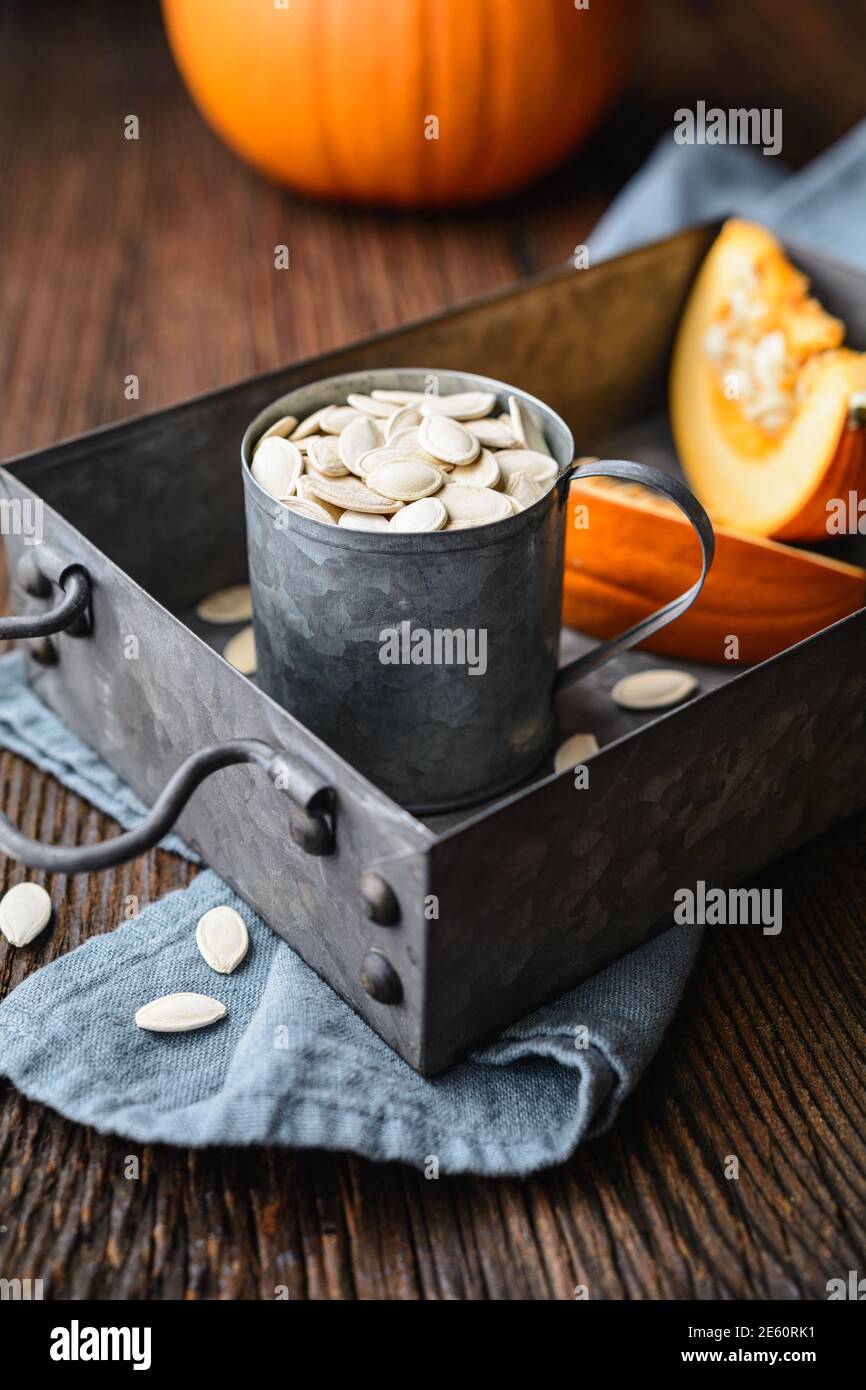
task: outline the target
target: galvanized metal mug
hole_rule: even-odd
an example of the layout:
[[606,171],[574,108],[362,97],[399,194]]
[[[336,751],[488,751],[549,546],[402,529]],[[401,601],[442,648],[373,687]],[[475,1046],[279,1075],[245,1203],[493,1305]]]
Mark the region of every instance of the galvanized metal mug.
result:
[[[573,438],[565,422],[542,402],[498,381],[464,372],[374,369],[308,384],[280,398],[257,416],[245,433],[241,448],[259,685],[396,801],[419,814],[439,813],[489,799],[526,779],[549,757],[557,736],[553,695],[684,613],[699,594],[713,556],[713,527],[702,507],[677,479],[624,459],[574,466]],[[504,411],[512,394],[543,432],[561,473],[551,492],[515,517],[489,525],[433,535],[355,531],[310,520],[282,506],[256,482],[249,467],[256,440],[283,414],[303,418],[325,404],[374,389],[425,390],[432,381],[441,394],[476,389],[493,391]],[[702,572],[688,591],[625,632],[557,670],[567,491],[573,477],[608,476],[640,482],[671,499],[692,523],[702,547]]]

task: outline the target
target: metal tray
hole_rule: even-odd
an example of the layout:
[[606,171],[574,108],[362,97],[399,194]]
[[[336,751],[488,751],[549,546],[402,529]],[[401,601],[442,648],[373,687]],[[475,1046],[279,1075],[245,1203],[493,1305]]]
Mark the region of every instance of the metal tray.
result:
[[[581,452],[623,455],[676,468],[664,418],[665,381],[675,327],[696,270],[719,227],[701,227],[589,270],[555,272],[445,314],[141,418],[11,460],[0,471],[0,497],[44,499],[44,541],[63,563],[85,565],[92,582],[92,628],[86,636],[62,635],[33,645],[28,675],[38,694],[150,804],[184,758],[221,739],[263,738],[304,763],[314,781],[334,792],[334,852],[310,855],[291,838],[290,808],[255,767],[223,768],[198,787],[177,828],[202,855],[409,1064],[426,1075],[437,1072],[496,1031],[642,943],[672,911],[674,890],[701,879],[718,886],[741,880],[866,803],[866,609],[752,669],[698,666],[701,694],[685,706],[657,717],[628,714],[614,707],[607,692],[618,676],[659,659],[630,653],[560,697],[561,733],[592,728],[603,746],[591,763],[590,788],[576,791],[570,773],[545,773],[503,799],[447,818],[420,820],[390,800],[217,654],[232,629],[208,630],[191,615],[201,595],[244,578],[246,564],[239,445],[246,423],[274,397],[318,377],[370,366],[439,364],[496,376],[543,398],[567,419]],[[866,343],[866,276],[797,248],[796,254],[830,309],[845,316],[854,345]],[[41,612],[50,603],[22,587],[30,548],[11,534],[6,538],[19,613]],[[563,633],[568,655],[585,639]]]

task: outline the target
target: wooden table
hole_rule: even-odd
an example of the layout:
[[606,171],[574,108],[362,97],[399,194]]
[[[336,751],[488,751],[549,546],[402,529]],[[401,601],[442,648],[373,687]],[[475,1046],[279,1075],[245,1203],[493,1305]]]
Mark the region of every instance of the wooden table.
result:
[[[325,1153],[272,1150],[190,1152],[106,1138],[62,1119],[0,1081],[0,1276],[42,1277],[51,1297],[268,1298],[284,1283],[294,1298],[567,1299],[584,1283],[592,1298],[823,1298],[827,1279],[864,1267],[864,1130],[866,817],[860,817],[768,872],[760,882],[784,890],[784,931],[774,939],[745,928],[711,931],[666,1042],[610,1133],[561,1167],[525,1181],[427,1180],[411,1169]],[[471,214],[415,218],[307,205],[267,186],[233,160],[196,118],[172,69],[152,6],[62,5],[0,9],[3,187],[0,215],[0,320],[3,339],[0,456],[179,398],[418,315],[564,259],[680,103],[671,85],[679,52],[695,94],[718,100],[759,88],[766,102],[810,85],[787,124],[786,155],[804,156],[851,123],[854,85],[829,80],[851,68],[857,6],[795,4],[799,38],[792,37],[790,5],[673,1],[648,26],[642,78],[589,151],[523,199]],[[189,866],[156,852],[110,874],[46,880],[58,919],[33,952],[0,948],[0,992],[92,934],[113,929],[129,892],[149,901],[191,878]],[[103,816],[15,757],[0,755],[3,807],[28,833],[72,843],[116,829]],[[291,249],[291,272],[275,273],[272,248],[282,242]],[[141,141],[124,141],[121,121],[130,112],[140,117]],[[141,1179],[122,1177],[128,1153],[141,1153]],[[141,382],[140,400],[124,400],[124,378],[134,372]],[[3,888],[25,876],[17,866],[3,862]],[[729,1154],[740,1158],[739,1180],[724,1177]],[[707,45],[721,41],[725,62]]]

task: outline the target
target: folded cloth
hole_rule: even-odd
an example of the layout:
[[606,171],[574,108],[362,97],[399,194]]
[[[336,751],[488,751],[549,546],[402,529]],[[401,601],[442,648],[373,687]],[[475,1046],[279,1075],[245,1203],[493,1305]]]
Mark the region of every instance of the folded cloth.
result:
[[[510,1027],[494,1042],[430,1081],[417,1076],[209,869],[185,890],[175,892],[28,977],[0,1006],[0,1068],[21,1090],[73,1119],[139,1141],[164,1141],[184,1145],[268,1143],[353,1150],[376,1160],[399,1159],[422,1168],[436,1160],[438,1171],[518,1176],[565,1159],[581,1141],[607,1129],[655,1052],[678,1002],[700,944],[699,930],[675,926],[548,1006]],[[778,161],[725,147],[663,145],[603,219],[589,245],[596,259],[673,230],[682,222],[736,210],[822,241],[842,256],[864,260],[859,230],[866,210],[866,125],[802,173],[787,177]],[[24,687],[19,657],[0,660],[0,742],[44,768],[128,827],[140,812],[129,790]],[[227,1004],[227,1019],[201,1032],[166,1036],[139,1032],[131,1022],[138,1007],[158,995],[181,990],[209,993]],[[252,950],[231,976],[214,975],[197,952],[194,926],[203,912],[220,903],[233,905],[248,923]]]

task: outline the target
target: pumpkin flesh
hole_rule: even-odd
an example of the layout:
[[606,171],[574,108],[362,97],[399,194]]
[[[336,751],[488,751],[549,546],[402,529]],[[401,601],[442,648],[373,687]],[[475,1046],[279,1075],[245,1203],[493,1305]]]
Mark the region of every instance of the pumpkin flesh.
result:
[[757,225],[732,220],[724,228],[703,264],[678,331],[671,373],[671,417],[675,440],[685,474],[715,522],[749,534],[814,540],[827,535],[827,502],[857,485],[865,459],[863,429],[851,420],[851,398],[866,388],[866,355],[843,348],[844,326],[809,296],[807,279],[789,263],[775,237]]
[[[866,569],[717,526],[715,559],[700,596],[686,613],[648,640],[646,648],[672,656],[716,663],[733,660],[749,664],[770,657],[866,605]],[[575,482],[570,489],[564,588],[563,623],[601,637],[613,636],[654,611],[694,583],[700,568],[700,548],[692,529],[675,507],[635,484],[623,485],[599,478]],[[729,639],[738,638],[736,655]],[[579,529],[575,523],[587,519],[588,525]]]

